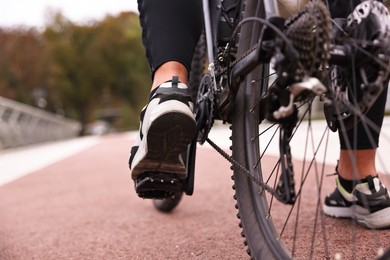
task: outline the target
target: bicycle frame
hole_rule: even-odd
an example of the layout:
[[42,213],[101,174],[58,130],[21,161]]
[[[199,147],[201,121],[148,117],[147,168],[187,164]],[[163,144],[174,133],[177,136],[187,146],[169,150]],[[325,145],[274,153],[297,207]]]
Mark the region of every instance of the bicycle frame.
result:
[[[215,55],[216,45],[217,39],[218,21],[220,21],[221,15],[221,8],[222,0],[202,0],[203,4],[204,24],[205,30],[208,55],[209,62],[214,61]],[[269,1],[265,0],[264,3],[266,14],[266,18],[268,19],[272,17],[280,17],[279,9],[276,1]]]

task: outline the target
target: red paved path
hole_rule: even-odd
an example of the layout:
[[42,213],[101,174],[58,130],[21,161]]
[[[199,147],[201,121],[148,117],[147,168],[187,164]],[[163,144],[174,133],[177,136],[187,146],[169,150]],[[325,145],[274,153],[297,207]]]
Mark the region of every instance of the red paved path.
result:
[[[183,259],[194,257],[207,258],[230,257],[234,259],[246,257],[237,223],[232,196],[231,182],[228,164],[215,154],[207,155],[217,172],[206,172],[207,165],[198,168],[197,185],[194,196],[184,198],[176,211],[168,215],[155,211],[150,201],[139,199],[133,190],[127,163],[130,142],[120,135],[105,137],[101,143],[71,157],[0,188],[0,259],[160,259],[164,258]],[[198,158],[204,161],[205,153],[199,152]]]
[[[229,164],[217,154],[205,148],[198,149],[196,184],[194,196],[185,197],[177,209],[171,214],[163,214],[154,210],[150,201],[139,199],[133,190],[130,173],[127,167],[128,150],[131,143],[125,135],[104,136],[100,143],[82,152],[13,182],[0,187],[0,259],[177,259],[243,259],[247,258],[240,234],[234,206],[232,184]],[[389,231],[381,231],[376,240],[387,246],[390,240]],[[329,219],[327,226],[349,226],[350,221]],[[372,240],[373,232],[365,232],[365,240]],[[349,242],[345,239],[341,238],[333,242],[342,245]],[[336,230],[339,235],[350,228]],[[359,254],[360,258],[364,259],[364,253]]]

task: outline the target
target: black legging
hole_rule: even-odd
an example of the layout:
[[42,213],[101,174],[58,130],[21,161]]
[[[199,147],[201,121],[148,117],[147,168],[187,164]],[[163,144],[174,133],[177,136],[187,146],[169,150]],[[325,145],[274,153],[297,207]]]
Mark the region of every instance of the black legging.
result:
[[138,0],[138,7],[140,15],[140,21],[142,29],[142,37],[146,52],[147,59],[148,59],[153,77],[154,73],[159,66],[168,61],[177,61],[181,63],[190,71],[192,58],[196,44],[201,34],[203,26],[203,21],[202,0]]
[[[181,63],[190,71],[192,58],[196,44],[200,36],[203,25],[202,0],[138,0],[138,7],[140,15],[140,21],[142,29],[142,37],[153,78],[154,73],[159,66],[168,61],[177,61]],[[371,128],[368,134],[361,122],[358,126],[346,132],[347,140],[345,139],[343,134],[339,132],[341,149],[368,149],[377,147],[379,140],[379,133]],[[346,17],[361,0],[328,0],[329,5],[332,17]],[[382,125],[387,94],[385,90],[378,99],[367,115],[370,120],[380,128]],[[370,135],[375,142],[371,142]]]
[[[367,129],[364,126],[365,123],[361,121],[357,125],[357,126],[349,130],[345,133],[339,131],[340,147],[342,150],[355,149],[359,150],[366,149],[377,148],[379,144],[379,134],[380,134],[377,130],[381,128],[382,126],[384,115],[387,96],[387,87],[380,95],[375,103],[371,108],[366,115],[369,120],[379,128],[377,129],[373,129],[366,125]],[[361,1],[359,0],[328,0],[330,11],[332,18],[346,18],[354,9]]]

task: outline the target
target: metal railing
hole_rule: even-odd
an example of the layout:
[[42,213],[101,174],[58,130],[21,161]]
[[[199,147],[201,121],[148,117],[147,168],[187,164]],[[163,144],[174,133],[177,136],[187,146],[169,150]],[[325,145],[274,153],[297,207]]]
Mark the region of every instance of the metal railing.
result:
[[65,118],[61,116],[50,113],[41,109],[29,106],[0,96],[0,149],[9,148],[33,144],[50,141],[61,140],[77,136],[79,134],[81,127],[80,123]]

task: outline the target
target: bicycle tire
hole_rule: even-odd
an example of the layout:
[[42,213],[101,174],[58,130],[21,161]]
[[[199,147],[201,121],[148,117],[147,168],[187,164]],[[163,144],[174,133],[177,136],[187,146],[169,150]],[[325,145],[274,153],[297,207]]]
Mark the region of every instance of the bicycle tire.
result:
[[168,213],[170,212],[178,206],[183,196],[183,192],[178,192],[180,193],[177,193],[172,197],[161,199],[155,199],[153,200],[153,204],[156,209],[161,212]]
[[191,65],[191,69],[189,75],[189,86],[190,94],[193,100],[196,101],[198,93],[198,90],[204,74],[206,61],[207,50],[205,34],[203,31],[195,48],[195,50],[193,58]]
[[[262,221],[267,221],[266,214],[267,205],[265,196],[257,196],[258,192],[258,187],[248,178],[242,174],[241,169],[234,167],[234,174],[233,174],[235,194],[234,198],[237,200],[238,216],[240,220],[240,226],[243,230],[242,235],[245,239],[244,243],[248,248],[248,254],[257,259],[286,259],[290,258],[290,254],[287,249],[278,241],[276,231],[269,225]],[[259,153],[258,147],[250,143],[251,138],[258,135],[258,128],[252,126],[260,124],[258,112],[254,113],[250,112],[253,105],[260,97],[262,84],[253,85],[251,81],[252,76],[247,76],[245,80],[242,84],[236,97],[232,119],[232,148],[233,158],[248,169],[252,169],[258,157]],[[240,33],[240,37],[238,47],[238,57],[259,40],[261,26],[255,23],[247,23],[242,26]],[[255,1],[247,0],[244,9],[244,19],[248,17],[264,17],[264,9],[262,1]],[[264,66],[260,65],[250,75],[264,75],[269,70]]]
[[[259,125],[261,126],[262,120],[259,116],[259,100],[268,87],[269,64],[259,65],[256,69],[246,76],[237,94],[232,117],[232,155],[237,164],[232,165],[236,205],[241,228],[248,254],[254,259],[312,259],[316,250],[314,241],[302,250],[308,250],[301,255],[297,255],[296,248],[301,246],[291,245],[291,241],[282,237],[280,230],[286,227],[277,226],[275,219],[279,217],[272,214],[270,203],[275,203],[273,196],[258,187],[260,186],[254,183],[253,178],[258,179],[262,183],[268,183],[269,171],[276,168],[277,162],[274,167],[263,169],[264,164],[263,152],[260,148],[263,144],[260,137]],[[259,40],[261,26],[257,23],[244,23],[240,31],[237,56],[242,55]],[[264,18],[264,6],[262,1],[246,0],[243,18],[254,17]],[[339,254],[325,246],[321,255],[313,258],[335,257]],[[352,245],[350,251],[345,254],[347,259],[356,259],[356,245]],[[322,204],[321,192],[322,188],[318,188],[320,193],[313,203]],[[323,217],[321,211],[317,208],[314,213],[316,220]],[[352,224],[351,233],[356,234],[356,225]],[[247,169],[252,178],[243,173],[243,168]],[[301,162],[304,166],[305,161],[311,164],[310,160],[306,158]],[[380,242],[373,251],[380,249]],[[309,107],[314,109],[314,105],[310,103]],[[266,141],[263,148],[269,145]],[[373,240],[378,239],[372,234]],[[310,118],[307,123],[311,124]],[[317,230],[315,226],[313,232]],[[323,239],[326,240],[326,234]],[[314,225],[318,225],[317,221]]]

